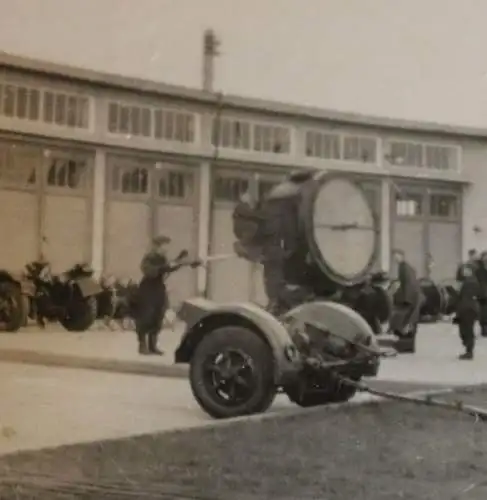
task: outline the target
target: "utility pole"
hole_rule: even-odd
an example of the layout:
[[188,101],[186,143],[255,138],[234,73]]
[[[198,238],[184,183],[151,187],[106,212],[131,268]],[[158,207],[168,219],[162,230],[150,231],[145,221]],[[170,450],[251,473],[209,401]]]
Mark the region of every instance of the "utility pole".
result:
[[214,92],[214,75],[215,59],[219,54],[218,47],[220,46],[220,42],[215,33],[212,29],[207,29],[204,33],[202,78],[202,87],[204,91],[210,92]]

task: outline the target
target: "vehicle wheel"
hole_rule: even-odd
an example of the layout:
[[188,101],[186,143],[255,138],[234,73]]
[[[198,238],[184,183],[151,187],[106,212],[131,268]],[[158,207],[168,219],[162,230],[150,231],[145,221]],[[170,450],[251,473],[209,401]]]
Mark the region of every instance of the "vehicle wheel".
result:
[[22,294],[20,288],[16,283],[8,282],[2,282],[0,285],[0,327],[3,331],[12,332],[18,331],[25,323],[25,319],[28,309],[27,297]]
[[228,418],[265,412],[271,405],[275,397],[277,390],[274,384],[274,376],[273,371],[274,361],[272,351],[268,344],[254,332],[246,328],[240,327],[226,326],[215,330],[207,334],[201,341],[195,351],[190,364],[190,382],[193,395],[203,410],[214,418]]
[[89,297],[84,299],[76,301],[70,309],[67,315],[59,320],[62,326],[67,330],[73,332],[80,332],[88,330],[92,326],[96,319],[97,313],[97,304],[96,297]]
[[311,407],[329,404],[346,402],[356,395],[357,389],[350,385],[334,383],[327,387],[320,389],[316,388],[310,389],[300,387],[299,384],[284,389],[290,401],[302,407]]

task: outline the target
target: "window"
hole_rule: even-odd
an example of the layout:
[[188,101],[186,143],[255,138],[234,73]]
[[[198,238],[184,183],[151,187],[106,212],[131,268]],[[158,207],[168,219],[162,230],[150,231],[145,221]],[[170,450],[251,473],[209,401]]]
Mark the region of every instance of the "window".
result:
[[390,153],[389,158],[391,164],[399,166],[407,166],[421,168],[427,168],[441,170],[456,170],[458,166],[457,148],[453,146],[435,145],[407,142],[392,142],[390,145]]
[[251,126],[249,122],[227,118],[223,118],[219,119],[215,118],[212,123],[212,145],[230,149],[243,150],[249,150],[251,146]]
[[403,193],[396,197],[396,215],[400,217],[417,217],[423,215],[423,198],[421,194],[411,193]]
[[53,187],[66,188],[74,190],[77,189],[84,189],[86,185],[88,170],[87,161],[79,159],[53,158],[50,161],[47,177],[47,185]]
[[5,185],[22,187],[35,186],[37,179],[37,169],[40,162],[40,151],[34,148],[26,147],[21,145],[6,143],[0,143],[0,183]]
[[430,168],[440,170],[456,170],[456,149],[452,147],[445,146],[441,146],[425,145],[425,154],[424,165],[426,168]]
[[343,160],[368,163],[376,163],[377,159],[377,141],[375,138],[352,136],[345,136],[343,140]]
[[327,159],[339,160],[341,156],[340,149],[340,136],[337,134],[325,133],[317,131],[310,131],[312,130],[306,132],[305,138],[306,156],[311,157]]
[[237,177],[225,177],[216,175],[214,185],[214,197],[216,201],[223,201],[237,203],[241,197],[249,188],[249,180]]
[[151,137],[152,133],[151,112],[151,108],[119,104],[121,103],[110,102],[108,108],[108,130],[112,133],[129,135],[139,137]]
[[115,164],[112,173],[112,190],[120,194],[149,194],[149,180],[150,176],[149,167],[134,165],[121,164],[119,165]]
[[429,212],[431,216],[445,218],[457,218],[459,215],[459,200],[457,196],[453,194],[434,194],[429,196]]
[[263,124],[255,124],[253,128],[253,147],[254,151],[268,153],[286,154],[290,153],[290,129],[278,126]]
[[423,149],[421,144],[402,142],[392,142],[390,145],[390,163],[400,166],[423,167]]
[[89,99],[85,97],[50,91],[45,91],[43,96],[44,100],[44,113],[43,118],[44,122],[62,127],[86,129],[89,128]]
[[40,100],[40,91],[36,89],[32,89],[27,87],[10,84],[0,84],[0,115],[25,120],[39,120]]
[[183,172],[175,170],[167,170],[160,175],[157,185],[157,193],[160,198],[167,199],[185,200],[191,197],[193,193],[193,176],[191,172]]
[[155,138],[170,141],[186,143],[190,143],[195,141],[195,118],[194,114],[177,111],[163,109],[159,108],[154,111],[154,120]]

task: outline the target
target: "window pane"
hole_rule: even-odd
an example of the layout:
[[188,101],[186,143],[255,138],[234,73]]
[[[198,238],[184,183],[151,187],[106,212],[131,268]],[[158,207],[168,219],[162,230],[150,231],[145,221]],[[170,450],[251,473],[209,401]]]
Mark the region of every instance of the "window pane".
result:
[[422,195],[414,193],[402,193],[396,197],[396,215],[402,217],[415,217],[423,215],[423,199]]
[[57,94],[55,97],[55,123],[61,126],[66,124],[67,106],[67,100],[65,95],[61,94]]
[[452,218],[457,218],[459,215],[459,201],[458,197],[454,195],[435,194],[430,196],[430,215],[437,217]]
[[108,109],[108,128],[109,132],[114,133],[118,132],[118,117],[119,105],[116,103],[110,103]]
[[44,95],[44,121],[48,123],[52,123],[54,118],[54,95],[50,92],[45,92]]
[[27,117],[28,101],[28,90],[24,87],[17,87],[17,104],[16,117],[20,119],[24,119]]
[[6,85],[4,91],[3,114],[8,117],[13,117],[15,110],[15,100],[16,90],[14,86],[10,85]]
[[36,89],[31,89],[29,93],[29,107],[28,118],[31,120],[39,120],[40,100],[40,91]]

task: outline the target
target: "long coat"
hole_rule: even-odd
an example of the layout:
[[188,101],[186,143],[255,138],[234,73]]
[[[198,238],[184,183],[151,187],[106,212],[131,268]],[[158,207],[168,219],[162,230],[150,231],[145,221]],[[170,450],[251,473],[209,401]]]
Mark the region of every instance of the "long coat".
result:
[[404,261],[399,264],[398,271],[399,287],[394,297],[394,310],[390,322],[390,329],[396,333],[405,333],[406,327],[410,326],[413,332],[416,330],[419,319],[420,310],[422,302],[422,295],[421,288],[414,269],[411,265]]
[[143,277],[139,285],[137,295],[135,301],[135,312],[137,329],[141,332],[155,332],[160,330],[168,304],[168,298],[165,284],[165,280],[168,274],[180,268],[182,264],[172,264],[163,256],[155,252],[149,252],[144,257],[141,264],[141,269]]
[[473,321],[478,318],[480,310],[478,299],[481,292],[477,278],[473,276],[464,279],[461,286],[458,297],[458,300],[456,304],[456,311],[457,319],[461,320],[464,319]]
[[481,261],[477,266],[475,274],[480,288],[479,293],[480,311],[479,318],[479,322],[483,325],[487,325],[487,268]]

